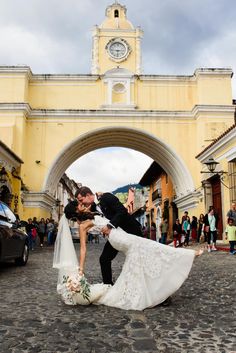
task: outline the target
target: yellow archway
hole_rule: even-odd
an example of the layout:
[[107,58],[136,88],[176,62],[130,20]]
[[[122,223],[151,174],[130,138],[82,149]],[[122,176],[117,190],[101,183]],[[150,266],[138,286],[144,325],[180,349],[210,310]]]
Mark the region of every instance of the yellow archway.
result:
[[176,202],[181,207],[195,207],[198,198],[194,189],[194,183],[191,175],[184,161],[178,156],[174,150],[163,141],[151,134],[135,128],[117,127],[106,127],[93,130],[78,137],[68,144],[64,148],[57,156],[54,160],[46,175],[42,190],[43,193],[54,195],[58,182],[65,171],[75,160],[89,152],[100,148],[116,146],[117,147],[124,147],[134,149],[147,155],[156,161],[171,177],[177,197]]

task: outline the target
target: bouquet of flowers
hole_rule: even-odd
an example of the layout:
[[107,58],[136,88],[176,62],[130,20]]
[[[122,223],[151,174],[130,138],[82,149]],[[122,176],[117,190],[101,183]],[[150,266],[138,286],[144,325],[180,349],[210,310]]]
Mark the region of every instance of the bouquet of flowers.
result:
[[66,287],[68,292],[68,298],[66,299],[71,299],[69,300],[73,301],[73,295],[78,293],[85,299],[89,302],[90,292],[90,286],[86,279],[84,275],[82,276],[78,274],[74,275],[68,276],[63,276],[63,285],[64,283]]

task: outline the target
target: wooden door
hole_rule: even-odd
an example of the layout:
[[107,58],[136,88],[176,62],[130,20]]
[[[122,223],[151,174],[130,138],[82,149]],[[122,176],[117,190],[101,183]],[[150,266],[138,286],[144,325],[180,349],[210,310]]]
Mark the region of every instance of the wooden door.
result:
[[223,228],[222,215],[222,210],[221,191],[221,186],[220,177],[218,176],[211,180],[212,189],[213,205],[219,217],[218,230],[219,228],[219,234],[218,238],[221,239],[222,239]]

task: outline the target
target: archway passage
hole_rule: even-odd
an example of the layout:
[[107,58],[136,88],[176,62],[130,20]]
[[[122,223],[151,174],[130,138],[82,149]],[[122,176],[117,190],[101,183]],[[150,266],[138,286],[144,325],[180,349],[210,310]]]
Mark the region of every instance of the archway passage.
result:
[[109,147],[123,147],[130,148],[143,153],[147,155],[157,162],[166,172],[171,177],[177,198],[181,204],[181,200],[186,199],[185,205],[189,207],[189,203],[193,204],[193,198],[196,202],[196,195],[194,195],[194,185],[192,177],[188,169],[183,161],[170,146],[158,138],[150,134],[137,129],[121,127],[111,127],[107,128],[97,129],[80,136],[65,147],[54,160],[46,176],[42,191],[49,193],[52,195],[55,193],[56,186],[66,169],[76,160],[87,153],[100,148]]

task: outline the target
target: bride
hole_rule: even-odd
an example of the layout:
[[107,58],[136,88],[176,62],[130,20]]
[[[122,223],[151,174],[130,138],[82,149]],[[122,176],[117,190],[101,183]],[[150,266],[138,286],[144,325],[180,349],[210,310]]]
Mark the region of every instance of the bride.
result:
[[65,303],[71,305],[76,305],[101,304],[128,310],[141,310],[158,305],[163,302],[170,296],[179,289],[188,276],[195,256],[201,255],[202,250],[196,251],[188,249],[176,248],[158,243],[148,239],[129,234],[120,228],[113,228],[109,235],[109,241],[114,248],[125,254],[125,261],[120,275],[113,286],[101,283],[99,284],[89,284],[84,275],[86,255],[86,240],[88,230],[101,230],[109,221],[104,217],[95,215],[90,212],[79,212],[77,217],[80,224],[80,252],[79,267],[70,231],[68,222],[64,214],[60,221],[54,252],[53,267],[59,269],[57,291]]

